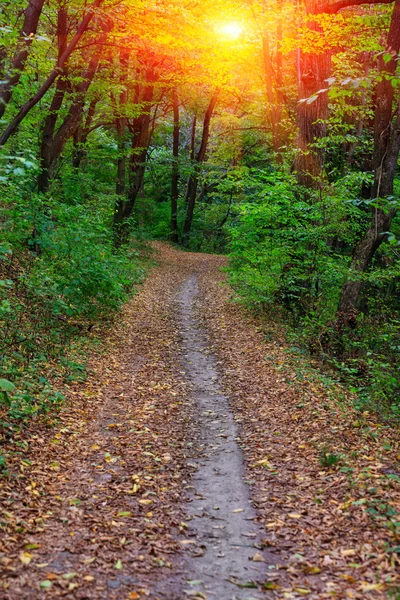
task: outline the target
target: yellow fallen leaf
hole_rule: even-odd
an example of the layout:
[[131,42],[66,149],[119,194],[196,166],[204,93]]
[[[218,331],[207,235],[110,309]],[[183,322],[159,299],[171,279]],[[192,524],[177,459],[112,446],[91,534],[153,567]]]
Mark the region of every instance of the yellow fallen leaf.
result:
[[305,573],[310,574],[317,574],[321,572],[321,570],[319,567],[310,565],[306,565],[304,568]]
[[77,583],[72,583],[72,582],[68,584],[68,591],[72,591],[78,587],[79,587],[79,584]]
[[295,591],[299,594],[302,595],[307,595],[311,593],[311,590],[307,589],[308,588],[295,587],[294,590]]
[[243,508],[240,508],[232,510],[232,513],[239,513],[244,512],[244,509]]
[[354,549],[342,549],[341,552],[342,556],[354,556],[356,554],[356,550]]
[[265,562],[265,560],[263,556],[262,557],[261,553],[256,552],[252,557],[251,560],[255,562]]
[[253,466],[264,466],[269,464],[269,460],[268,458],[264,458],[264,459],[259,460],[255,462]]
[[31,554],[27,552],[24,552],[19,555],[19,559],[23,565],[29,565],[32,559],[32,554]]
[[299,519],[303,516],[301,514],[297,513],[289,513],[288,516],[293,519]]
[[148,505],[152,503],[154,501],[150,499],[141,499],[137,501],[139,502],[139,503],[143,505]]
[[359,589],[360,589],[365,592],[370,591],[376,591],[384,589],[384,585],[380,583],[373,584],[369,583],[362,583]]

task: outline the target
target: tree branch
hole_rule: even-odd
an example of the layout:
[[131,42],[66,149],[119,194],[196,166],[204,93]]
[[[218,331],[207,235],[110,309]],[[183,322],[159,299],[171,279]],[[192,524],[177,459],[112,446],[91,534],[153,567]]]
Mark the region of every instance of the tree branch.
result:
[[14,133],[18,126],[30,111],[41,99],[45,95],[62,71],[64,65],[76,47],[83,34],[86,30],[97,9],[101,4],[103,0],[95,0],[83,18],[81,23],[77,31],[67,47],[60,57],[56,66],[39,89],[23,107],[10,123],[0,138],[0,146],[4,145],[12,134]]

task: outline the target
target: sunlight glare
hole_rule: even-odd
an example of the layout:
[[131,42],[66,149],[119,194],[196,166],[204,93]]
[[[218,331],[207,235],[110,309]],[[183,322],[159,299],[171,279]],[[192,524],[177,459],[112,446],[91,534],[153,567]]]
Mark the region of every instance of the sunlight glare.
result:
[[223,24],[218,28],[221,35],[225,37],[233,40],[238,39],[241,34],[243,30],[242,26],[239,23],[235,22],[230,22]]

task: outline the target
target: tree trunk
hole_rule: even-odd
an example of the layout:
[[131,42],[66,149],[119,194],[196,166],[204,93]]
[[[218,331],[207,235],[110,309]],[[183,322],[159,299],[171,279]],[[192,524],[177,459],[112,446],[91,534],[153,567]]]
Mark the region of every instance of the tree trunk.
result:
[[72,165],[75,170],[79,170],[81,162],[86,156],[86,147],[87,140],[95,114],[97,104],[99,100],[99,96],[95,95],[91,101],[88,108],[84,124],[82,122],[82,113],[81,115],[80,122],[75,130],[73,134],[74,143],[74,147],[72,159]]
[[[374,182],[372,192],[372,198],[386,198],[392,196],[394,181],[400,149],[400,98],[397,99],[397,108],[393,116],[394,88],[392,82],[397,66],[397,58],[400,48],[400,0],[396,0],[392,15],[386,47],[386,53],[390,53],[392,57],[388,63],[384,62],[382,55],[379,59],[379,71],[383,76],[377,87],[374,126],[374,153],[373,157],[374,175]],[[351,268],[353,275],[352,279],[346,281],[342,289],[338,312],[338,323],[340,327],[344,325],[354,326],[356,322],[357,308],[362,287],[361,274],[368,269],[376,251],[385,239],[385,232],[389,231],[396,209],[392,208],[385,212],[380,208],[373,208],[370,227],[355,249],[352,257]]]
[[[67,87],[66,72],[64,76],[57,79],[56,86],[56,90],[51,103],[47,117],[44,124],[40,150],[40,169],[38,177],[38,192],[45,193],[48,189],[51,176],[51,172],[54,161],[52,154],[52,145],[56,123],[58,118],[58,114],[63,102]],[[65,6],[61,5],[58,11],[57,27],[58,47],[58,61],[65,51],[67,44],[67,33],[68,29],[67,16],[67,12]]]
[[12,97],[14,87],[18,84],[21,75],[24,69],[29,54],[29,50],[37,30],[38,25],[44,4],[44,0],[30,0],[24,14],[24,21],[20,35],[20,39],[18,48],[12,60],[11,73],[9,78],[4,78],[4,80],[0,85],[0,120],[5,111],[7,105],[10,101]]
[[192,223],[195,205],[198,184],[200,167],[204,161],[206,156],[207,146],[209,138],[209,129],[211,120],[217,101],[219,91],[217,89],[212,96],[204,118],[201,144],[195,160],[195,172],[189,178],[187,190],[187,208],[186,217],[183,230],[183,241],[184,245],[188,246]]
[[[298,143],[298,153],[295,163],[298,183],[307,188],[316,189],[320,188],[324,162],[323,150],[315,147],[315,143],[326,135],[326,126],[324,122],[328,116],[328,98],[326,92],[316,93],[327,87],[325,80],[331,75],[331,52],[322,50],[318,53],[300,53],[300,60],[299,101],[297,105],[297,124],[299,132]],[[308,14],[313,15],[320,13],[318,0],[306,0],[306,10]],[[308,25],[310,29],[320,32],[321,28],[312,20]]]
[[[127,120],[125,114],[125,107],[128,97],[126,88],[123,88],[120,94],[119,100],[118,113],[116,123],[118,146],[117,168],[116,189],[117,196],[124,197],[126,189],[126,168],[127,158],[125,145],[126,145],[125,135],[126,133]],[[120,83],[124,86],[124,81],[128,76],[128,69],[129,53],[120,51],[120,66],[121,70],[120,77]]]
[[271,123],[272,133],[272,145],[274,151],[278,157],[281,148],[280,129],[280,120],[281,116],[278,104],[277,96],[274,91],[273,81],[276,80],[275,74],[273,66],[269,40],[268,33],[265,32],[262,39],[265,84],[268,107],[269,119]]
[[156,78],[153,67],[147,72],[146,83],[141,99],[138,95],[137,101],[141,103],[144,107],[144,112],[134,120],[131,126],[128,122],[128,127],[132,135],[132,151],[129,168],[129,185],[126,198],[118,197],[116,203],[113,224],[116,234],[116,245],[120,245],[126,241],[128,230],[127,220],[131,217],[137,196],[142,186],[145,172],[148,149],[150,138],[151,113],[154,91],[154,85]]
[[[44,132],[42,140],[40,162],[41,170],[38,179],[38,190],[43,193],[47,192],[52,176],[52,172],[56,161],[63,149],[68,139],[72,136],[79,125],[85,101],[86,94],[89,88],[97,70],[100,58],[99,52],[95,51],[91,58],[87,69],[83,76],[83,80],[76,89],[76,93],[69,110],[58,130],[54,133],[59,110],[65,94],[65,87],[64,80],[58,79],[56,92],[51,106],[49,114],[45,122]],[[99,41],[104,42],[107,34],[103,34]]]
[[178,209],[179,183],[179,151],[180,131],[179,98],[175,89],[172,96],[173,106],[173,158],[171,184],[171,222],[170,227],[171,235],[171,239],[174,243],[178,243],[178,219],[177,215]]

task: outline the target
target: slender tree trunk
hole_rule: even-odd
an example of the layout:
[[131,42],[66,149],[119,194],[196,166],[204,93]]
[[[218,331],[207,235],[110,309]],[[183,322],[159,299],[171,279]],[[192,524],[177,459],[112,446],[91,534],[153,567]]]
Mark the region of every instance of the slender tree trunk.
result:
[[171,184],[171,225],[170,223],[171,239],[173,242],[178,243],[178,207],[179,185],[179,152],[180,130],[179,100],[177,90],[174,90],[172,95],[173,107],[173,158]]
[[282,147],[285,143],[285,136],[282,124],[282,116],[284,104],[283,79],[283,60],[281,46],[283,38],[282,7],[282,0],[278,0],[278,5],[279,15],[277,23],[277,38],[276,61],[276,96],[277,100],[276,107],[277,136],[279,143],[277,150],[278,150],[277,159],[280,164],[283,160],[282,153]]
[[84,123],[82,123],[82,114],[78,125],[73,134],[74,146],[72,161],[72,165],[75,170],[79,170],[81,162],[86,156],[86,147],[87,140],[95,114],[97,105],[100,97],[96,94],[92,99],[89,105]]
[[[67,87],[66,72],[64,76],[57,79],[55,92],[46,118],[44,124],[40,150],[40,171],[38,177],[38,191],[44,193],[48,190],[51,174],[52,166],[54,162],[52,155],[52,144],[58,115],[64,99]],[[67,33],[68,29],[67,16],[67,12],[65,6],[61,5],[58,11],[57,29],[58,45],[58,61],[65,51],[67,44]]]
[[190,151],[190,160],[193,161],[195,157],[196,134],[197,116],[198,115],[194,115],[193,117],[191,129]]
[[129,168],[129,185],[126,198],[118,197],[116,203],[113,225],[116,233],[116,245],[119,245],[126,240],[128,229],[127,220],[131,217],[137,196],[142,186],[145,172],[148,149],[150,138],[151,113],[154,91],[154,85],[156,78],[153,67],[148,72],[146,78],[146,83],[141,99],[138,95],[137,101],[144,105],[144,109],[142,114],[134,120],[132,125],[128,125],[132,135],[132,151]]
[[[95,50],[94,54],[91,56],[87,70],[83,75],[83,80],[79,85],[75,92],[75,96],[67,114],[56,133],[54,133],[59,110],[65,93],[65,87],[62,80],[59,81],[50,112],[46,120],[41,147],[41,170],[38,180],[38,188],[40,192],[45,193],[48,189],[52,175],[52,170],[68,139],[72,136],[79,125],[84,106],[86,95],[97,70],[100,58],[99,52]],[[103,33],[100,39],[104,43],[107,34]]]
[[[397,58],[400,48],[400,0],[396,0],[393,10],[386,48],[386,52],[392,54],[392,59],[386,64],[381,56],[379,60],[379,70],[383,76],[377,87],[374,126],[374,154],[373,158],[374,176],[374,182],[372,192],[372,198],[386,198],[392,196],[394,181],[400,150],[400,98],[397,98],[397,107],[393,115],[393,104],[395,89],[391,83],[397,67]],[[385,233],[390,230],[392,220],[396,212],[395,208],[385,211],[379,208],[372,208],[371,223],[367,231],[354,250],[351,265],[352,276],[343,286],[339,304],[338,317],[339,326],[355,325],[359,298],[362,286],[361,273],[365,272],[369,267],[376,251],[385,239]]]
[[20,41],[16,52],[12,61],[10,77],[5,78],[0,84],[0,120],[3,115],[7,105],[10,101],[12,97],[14,87],[18,84],[21,75],[25,67],[26,62],[32,42],[36,33],[39,21],[43,8],[44,0],[30,0],[24,14],[24,21],[20,35]]
[[272,58],[268,33],[265,32],[262,39],[264,66],[264,75],[267,101],[268,103],[268,111],[272,129],[272,145],[275,152],[278,156],[281,147],[280,132],[280,113],[277,102],[277,95],[275,94],[273,82],[276,80],[275,73],[273,66]]
[[216,90],[212,97],[204,117],[201,144],[195,160],[195,173],[189,177],[187,192],[187,208],[186,217],[183,230],[183,241],[184,245],[188,245],[192,223],[196,199],[200,168],[205,159],[209,137],[209,131],[211,119],[215,108],[218,97],[218,90]]
[[[124,198],[126,189],[126,166],[127,162],[126,149],[125,147],[126,143],[125,137],[127,124],[127,120],[125,114],[125,108],[128,98],[126,87],[123,87],[119,99],[118,113],[116,123],[118,143],[117,171],[116,188],[116,195]],[[124,81],[128,76],[128,68],[129,54],[125,52],[120,52],[120,67],[121,71],[120,78],[120,83],[124,86]]]

